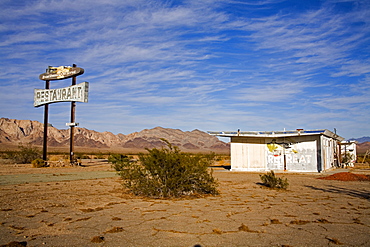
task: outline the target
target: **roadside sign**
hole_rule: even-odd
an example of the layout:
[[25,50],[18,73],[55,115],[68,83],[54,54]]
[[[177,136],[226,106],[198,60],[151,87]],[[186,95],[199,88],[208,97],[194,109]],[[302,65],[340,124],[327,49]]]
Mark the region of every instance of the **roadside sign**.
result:
[[48,70],[47,68],[46,73],[40,74],[39,79],[42,80],[48,81],[57,80],[61,80],[72,77],[80,75],[84,73],[84,69],[78,67],[62,66],[57,67],[49,66],[48,65]]
[[55,89],[34,89],[34,107],[38,107],[46,104],[60,102],[81,102],[88,103],[88,94],[89,82],[82,82],[82,83],[63,88]]

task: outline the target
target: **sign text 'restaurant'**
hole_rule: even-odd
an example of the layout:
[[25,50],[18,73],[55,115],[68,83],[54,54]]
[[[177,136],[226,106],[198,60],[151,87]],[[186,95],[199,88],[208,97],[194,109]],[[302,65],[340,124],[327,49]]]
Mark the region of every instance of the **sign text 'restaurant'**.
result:
[[70,86],[65,88],[53,89],[34,89],[34,106],[36,107],[47,104],[51,103],[62,102],[70,102],[74,101],[79,102],[83,102],[88,103],[88,89],[89,85],[87,81],[79,84]]

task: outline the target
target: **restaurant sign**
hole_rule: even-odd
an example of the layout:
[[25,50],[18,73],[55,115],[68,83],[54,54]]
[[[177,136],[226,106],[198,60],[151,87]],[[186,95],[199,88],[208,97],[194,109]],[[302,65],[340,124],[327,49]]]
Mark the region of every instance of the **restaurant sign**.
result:
[[41,74],[39,77],[40,80],[50,81],[53,80],[60,80],[76,76],[80,75],[84,73],[84,69],[78,67],[62,66],[57,67],[49,66],[48,65],[48,70],[47,68],[46,73]]
[[38,107],[46,104],[60,102],[83,102],[88,103],[88,92],[89,82],[84,82],[79,84],[63,88],[55,89],[34,89],[34,107]]

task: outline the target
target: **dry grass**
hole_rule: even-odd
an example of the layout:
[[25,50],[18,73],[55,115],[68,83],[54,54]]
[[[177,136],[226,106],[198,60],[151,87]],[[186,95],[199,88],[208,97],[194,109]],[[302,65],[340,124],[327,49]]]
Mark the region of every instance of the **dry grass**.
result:
[[104,237],[102,236],[94,236],[91,240],[92,243],[100,243],[104,242]]
[[105,233],[114,233],[123,232],[124,231],[123,227],[113,227],[113,228],[104,232]]

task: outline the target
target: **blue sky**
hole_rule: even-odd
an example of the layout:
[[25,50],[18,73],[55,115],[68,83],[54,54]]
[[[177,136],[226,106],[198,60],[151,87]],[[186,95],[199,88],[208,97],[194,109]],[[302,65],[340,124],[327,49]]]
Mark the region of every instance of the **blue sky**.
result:
[[[57,0],[1,0],[0,8],[0,117],[43,121],[44,108],[33,108],[33,90],[45,88],[45,82],[37,78],[49,65],[56,66],[76,64],[86,72],[77,78],[77,83],[86,81],[90,82],[89,103],[77,103],[76,120],[81,126],[92,130],[126,134],[158,126],[189,131],[196,129],[204,131],[255,131],[307,129],[337,129],[337,133],[345,138],[370,136],[370,2],[366,0],[289,1],[271,0],[252,1],[230,0],[162,0]],[[70,122],[70,103],[56,103],[49,106],[49,122],[58,128],[66,128],[65,123]],[[68,87],[72,79],[51,82],[51,88]]]

